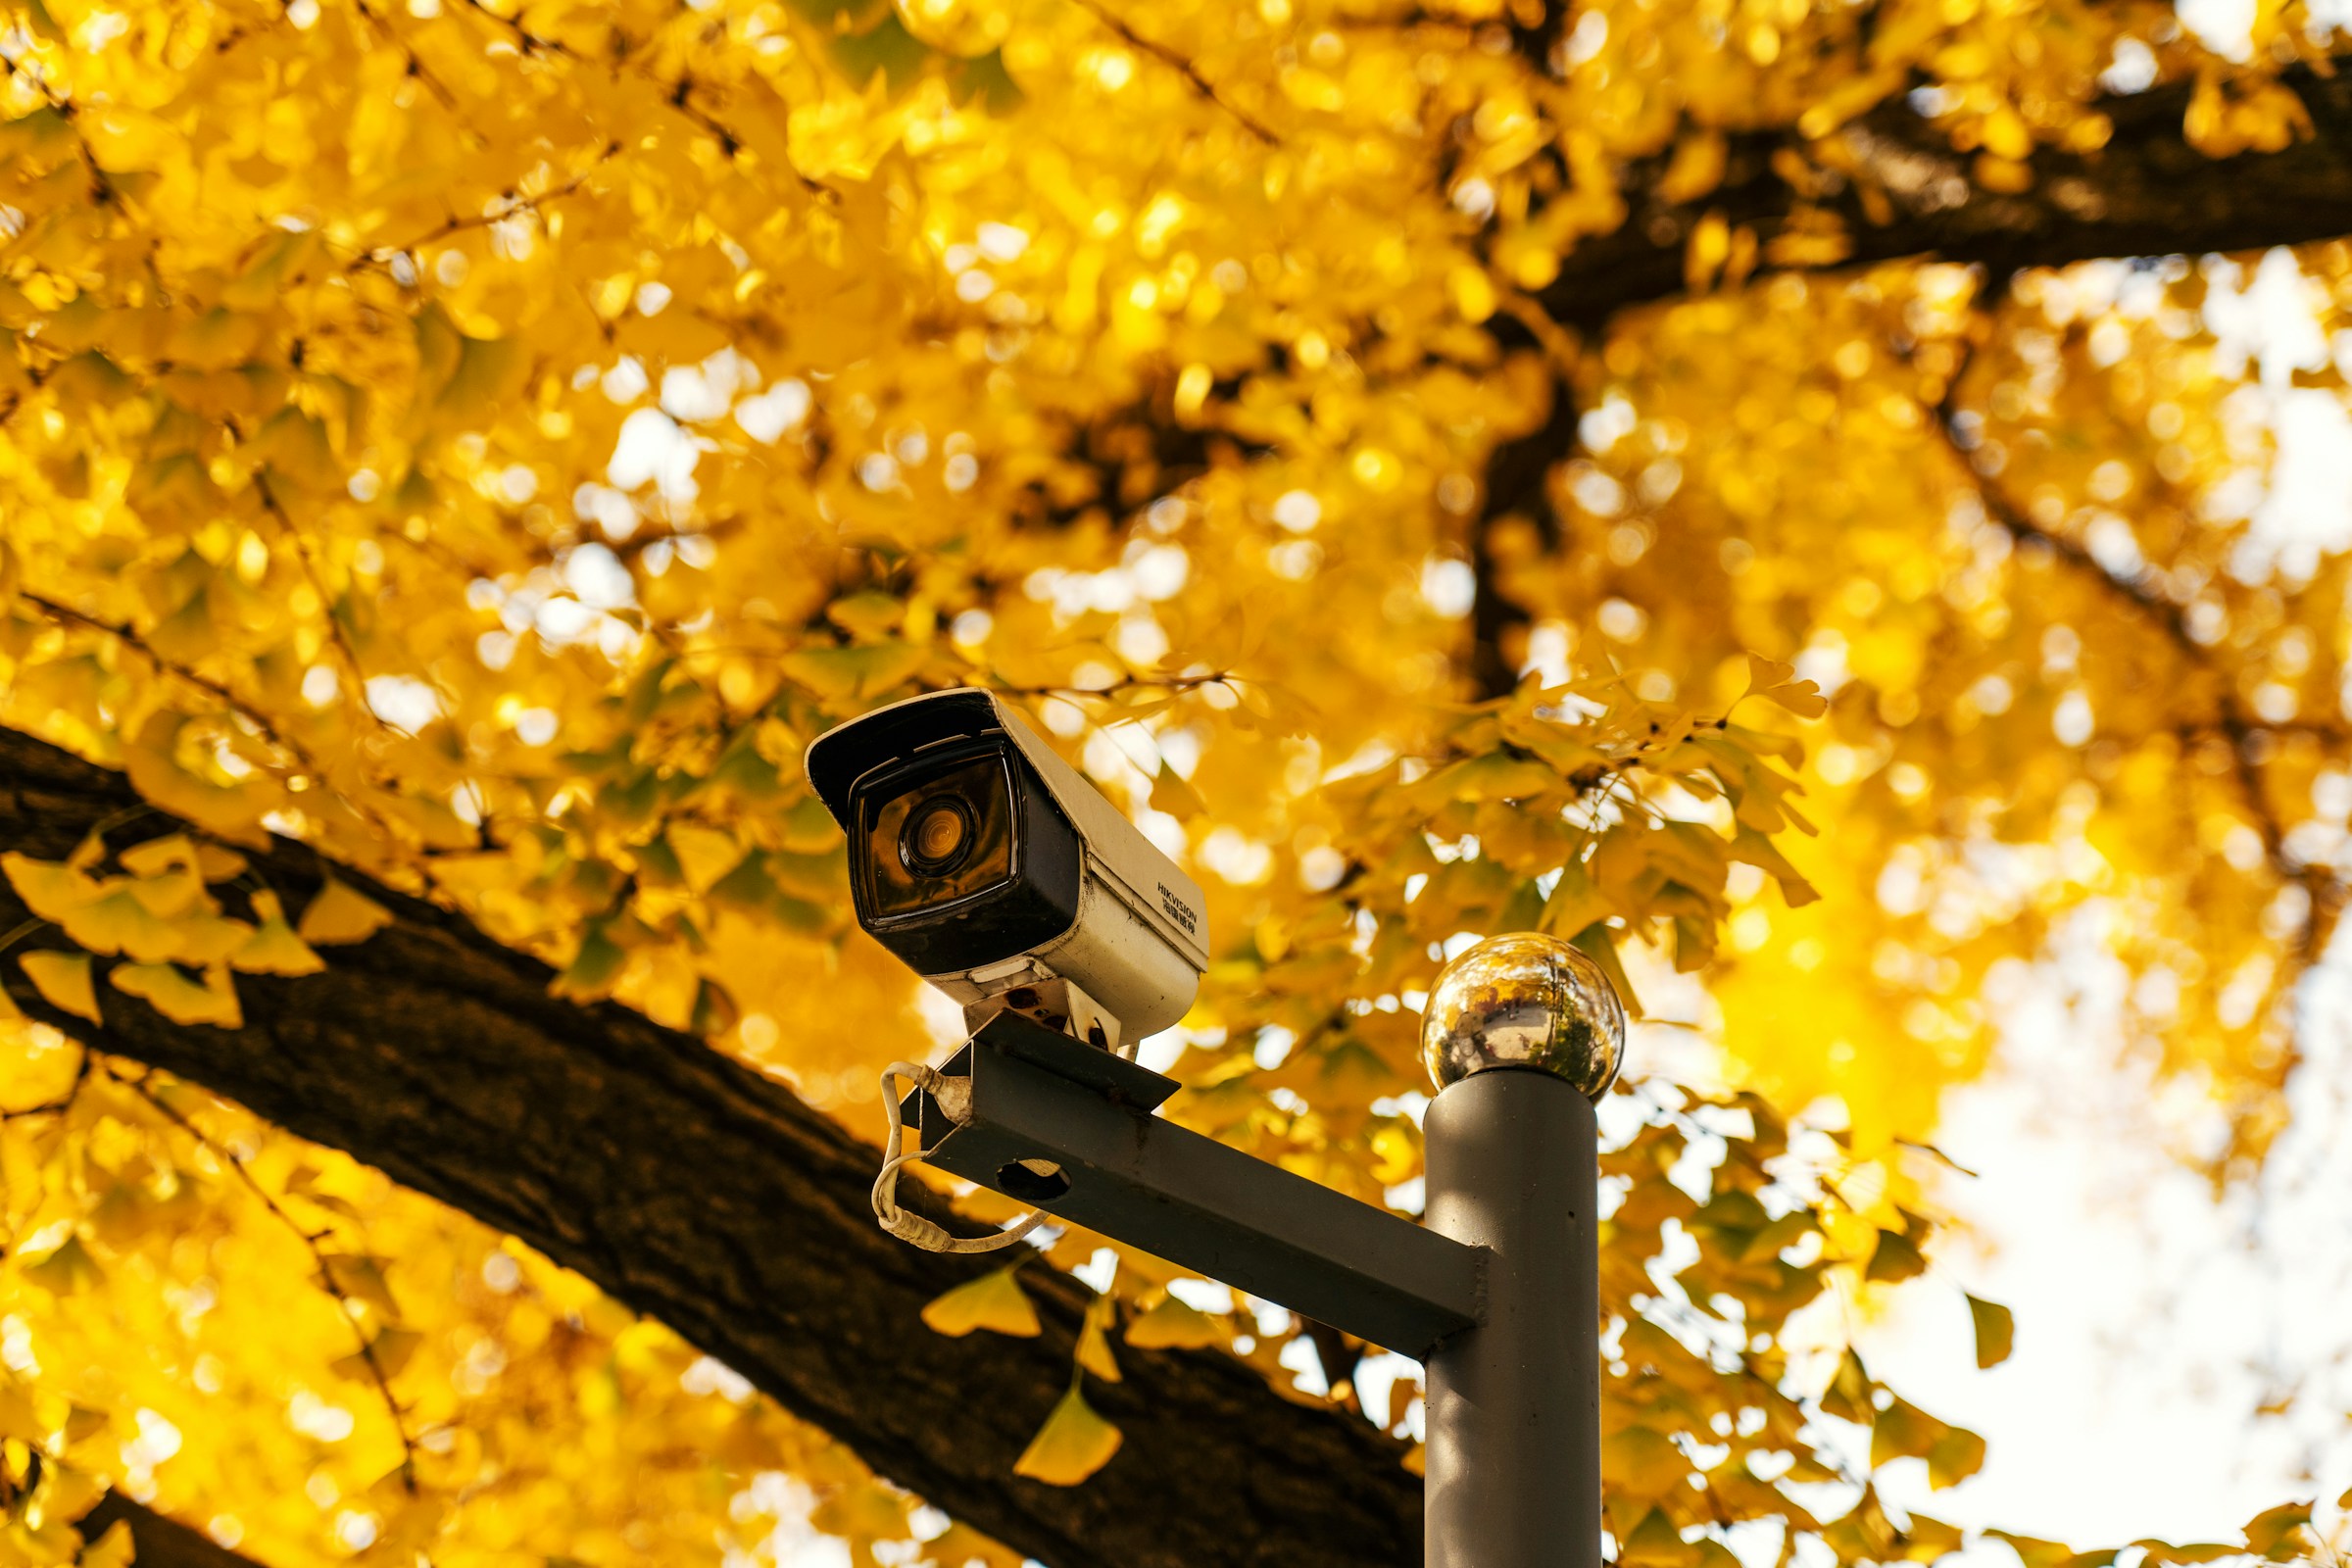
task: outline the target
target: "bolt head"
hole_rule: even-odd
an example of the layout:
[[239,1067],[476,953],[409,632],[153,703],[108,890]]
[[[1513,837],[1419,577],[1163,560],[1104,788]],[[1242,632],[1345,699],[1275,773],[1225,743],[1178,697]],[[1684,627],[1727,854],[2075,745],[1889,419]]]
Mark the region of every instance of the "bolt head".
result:
[[1473,1074],[1495,1068],[1538,1069],[1569,1081],[1595,1102],[1617,1078],[1623,1060],[1626,1025],[1624,1006],[1601,967],[1563,939],[1538,933],[1517,933],[1487,939],[1456,956],[1441,970],[1424,1008],[1422,1061],[1439,1091]]

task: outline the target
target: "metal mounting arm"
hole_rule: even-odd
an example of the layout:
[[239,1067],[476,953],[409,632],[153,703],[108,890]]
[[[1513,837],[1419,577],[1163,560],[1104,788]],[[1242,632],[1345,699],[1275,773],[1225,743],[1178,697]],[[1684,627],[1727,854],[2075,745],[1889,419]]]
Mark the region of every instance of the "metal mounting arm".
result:
[[[1487,1249],[1458,1242],[1152,1115],[1179,1086],[1165,1076],[1005,1012],[993,1019],[939,1070],[970,1081],[969,1115],[952,1121],[928,1094],[909,1095],[904,1109],[931,1164],[1400,1353],[1422,1358],[1443,1340],[1478,1325]],[[1042,1176],[1020,1162],[1049,1161],[1058,1173]]]

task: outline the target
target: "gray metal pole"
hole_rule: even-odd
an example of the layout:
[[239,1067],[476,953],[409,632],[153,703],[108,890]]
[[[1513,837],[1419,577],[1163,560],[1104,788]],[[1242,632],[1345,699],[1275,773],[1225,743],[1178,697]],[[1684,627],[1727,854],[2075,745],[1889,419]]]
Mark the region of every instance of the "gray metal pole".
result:
[[1426,1116],[1427,1225],[1442,1235],[1490,1250],[1483,1325],[1448,1340],[1426,1362],[1426,1563],[1429,1568],[1596,1568],[1600,1561],[1600,1466],[1595,1115],[1579,1087],[1539,1067],[1505,1067],[1465,1076],[1439,1092]]

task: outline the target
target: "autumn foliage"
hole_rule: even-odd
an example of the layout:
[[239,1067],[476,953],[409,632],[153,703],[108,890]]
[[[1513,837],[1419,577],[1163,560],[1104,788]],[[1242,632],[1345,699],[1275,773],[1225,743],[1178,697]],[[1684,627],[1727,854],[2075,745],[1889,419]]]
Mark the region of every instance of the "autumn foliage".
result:
[[[1576,941],[1650,1020],[1604,1120],[1607,1517],[1618,1562],[1687,1568],[1814,1544],[1844,1562],[1936,1559],[1962,1532],[1880,1497],[1878,1468],[1915,1460],[1937,1491],[1975,1472],[1984,1445],[1877,1383],[1844,1336],[1890,1290],[1936,1291],[1938,1100],[1986,1066],[2007,996],[2062,958],[2116,975],[2118,1049],[2211,1102],[2217,1181],[2255,1169],[2284,1123],[2298,978],[2324,955],[2344,903],[2347,537],[2269,503],[2280,409],[2343,420],[2338,343],[2352,300],[2333,35],[2299,5],[2261,7],[2245,41],[2203,40],[2144,0],[1118,4],[1103,0],[28,0],[0,46],[0,724],[123,773],[140,800],[55,852],[10,844],[0,1054],[0,1556],[120,1564],[136,1531],[74,1528],[110,1488],[268,1566],[778,1561],[813,1531],[868,1563],[1088,1562],[1023,1539],[1017,1489],[996,1541],[960,1521],[991,1489],[1136,1487],[1126,1431],[1088,1400],[1141,1357],[1234,1356],[1286,1396],[1390,1433],[1379,1487],[1410,1488],[1412,1368],[1080,1232],[948,1291],[889,1333],[1038,1337],[1035,1280],[1081,1267],[1095,1297],[1018,1459],[966,1464],[966,1497],[902,1492],[848,1412],[787,1408],[621,1299],[633,1260],[583,1247],[574,1270],[135,1056],[120,1018],[220,1039],[377,940],[407,894],[553,967],[551,1008],[622,1005],[757,1068],[872,1139],[878,1068],[953,1026],[850,920],[840,836],[798,766],[815,733],[887,699],[961,683],[1007,693],[1209,890],[1214,961],[1196,1011],[1147,1056],[1186,1082],[1170,1115],[1337,1188],[1412,1211],[1420,1163],[1416,1012],[1438,963],[1471,934],[1537,927]],[[2253,350],[2220,324],[2259,271],[2296,295],[2318,348]],[[2294,1505],[2249,1528],[2258,1555],[2318,1549]],[[2010,1314],[1970,1298],[1980,1365],[2008,1354]],[[273,834],[319,857],[298,899],[271,870]],[[844,1380],[891,1398],[889,1358],[845,1351]]]

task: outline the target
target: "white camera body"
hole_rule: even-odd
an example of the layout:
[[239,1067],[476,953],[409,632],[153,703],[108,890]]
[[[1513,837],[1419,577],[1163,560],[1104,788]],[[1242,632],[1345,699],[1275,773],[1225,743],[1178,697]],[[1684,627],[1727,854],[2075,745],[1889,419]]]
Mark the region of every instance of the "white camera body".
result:
[[[860,925],[973,1015],[1004,1007],[1061,1017],[1071,1032],[1109,1047],[1168,1028],[1189,1010],[1207,961],[1204,905],[1199,886],[992,692],[956,688],[894,704],[837,726],[810,743],[804,761],[812,787],[848,834],[853,890]],[[1098,1030],[1097,1007],[1117,1025]]]

